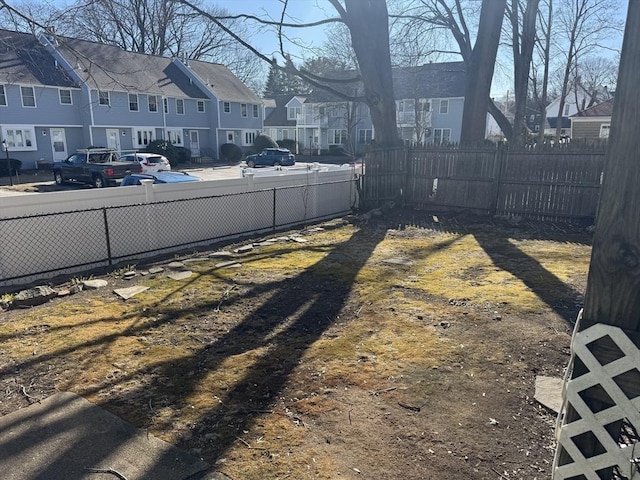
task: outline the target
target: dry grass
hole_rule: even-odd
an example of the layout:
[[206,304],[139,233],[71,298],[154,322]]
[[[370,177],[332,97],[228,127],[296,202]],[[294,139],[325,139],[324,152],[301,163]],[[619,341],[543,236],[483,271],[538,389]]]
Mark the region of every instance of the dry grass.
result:
[[[524,437],[547,427],[552,418],[536,418],[528,398],[535,372],[559,373],[566,359],[567,331],[560,309],[571,310],[587,274],[590,245],[485,231],[448,231],[416,227],[399,230],[347,225],[306,236],[307,243],[286,242],[253,250],[240,258],[241,269],[216,269],[213,259],[188,264],[195,276],[178,283],[161,275],[137,280],[151,289],[124,303],[108,292],[87,292],[26,311],[9,311],[0,322],[0,371],[5,382],[11,377],[45,395],[57,390],[73,391],[101,404],[149,432],[199,454],[233,479],[298,478],[438,478],[440,468],[454,472],[446,478],[490,478],[491,466],[502,467],[485,446],[472,447],[486,437],[486,417],[495,409],[507,419],[527,415],[532,423]],[[450,454],[432,463],[417,460],[443,448],[465,451],[476,460],[462,469]],[[522,478],[533,478],[533,465],[544,470],[551,454],[547,448],[514,467]],[[15,394],[0,402],[0,413],[7,413],[25,401]],[[438,412],[426,419],[398,404]],[[515,446],[497,448],[514,463]],[[550,442],[551,432],[535,436],[535,442]],[[406,264],[388,263],[388,259],[406,259]]]

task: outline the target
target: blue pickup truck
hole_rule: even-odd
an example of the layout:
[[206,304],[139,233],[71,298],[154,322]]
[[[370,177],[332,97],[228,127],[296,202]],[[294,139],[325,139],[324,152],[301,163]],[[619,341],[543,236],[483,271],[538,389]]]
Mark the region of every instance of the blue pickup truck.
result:
[[116,151],[108,149],[81,149],[62,162],[54,162],[52,168],[54,179],[58,186],[68,182],[73,182],[89,184],[99,188],[111,185],[116,185],[116,180],[122,179],[127,175],[141,172],[141,164],[136,161],[118,161],[118,156]]

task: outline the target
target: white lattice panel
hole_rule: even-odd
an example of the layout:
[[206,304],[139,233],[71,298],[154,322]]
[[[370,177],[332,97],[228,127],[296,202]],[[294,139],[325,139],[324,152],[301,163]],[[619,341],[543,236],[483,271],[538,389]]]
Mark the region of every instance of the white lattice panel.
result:
[[[636,440],[619,445],[603,427],[617,421],[622,421],[631,426],[631,432],[640,432],[640,396],[630,400],[614,380],[618,375],[640,368],[640,351],[621,329],[603,324],[598,324],[575,334],[572,347],[574,358],[579,358],[587,369],[587,373],[566,383],[562,414],[563,418],[570,404],[581,418],[568,424],[563,423],[560,429],[558,442],[573,459],[573,463],[558,466],[560,448],[557,449],[554,464],[553,480],[562,480],[576,477],[591,480],[602,480],[596,472],[606,468],[617,467],[617,475],[611,478],[640,480],[640,475],[635,459],[640,458],[640,444]],[[620,358],[602,366],[586,345],[608,336],[624,355]],[[594,414],[578,393],[597,385],[601,387],[616,405]],[[591,433],[600,443],[606,452],[588,458],[584,456],[574,441],[575,436]]]

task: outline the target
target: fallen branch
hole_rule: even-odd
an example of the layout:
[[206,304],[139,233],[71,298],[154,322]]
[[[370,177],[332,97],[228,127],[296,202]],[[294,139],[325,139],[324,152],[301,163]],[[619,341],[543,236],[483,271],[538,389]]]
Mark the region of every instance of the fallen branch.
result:
[[226,298],[227,298],[230,292],[235,288],[236,288],[236,285],[234,284],[226,290],[223,294],[222,298],[219,303],[217,307],[214,310],[216,313],[220,311],[220,307],[225,299]]
[[115,470],[111,469],[101,469],[89,468],[85,468],[85,470],[86,470],[93,473],[104,473],[113,475],[117,477],[118,479],[123,480],[127,480],[127,478],[126,477]]
[[402,402],[398,402],[398,405],[402,407],[403,408],[416,412],[420,412],[421,408],[422,407],[413,406]]
[[506,477],[498,472],[495,468],[491,467],[489,468],[501,478],[507,480],[508,480],[507,477]]
[[40,398],[34,397],[27,393],[26,389],[23,384],[22,386],[20,383],[19,387],[21,388],[21,391],[23,394],[27,399],[32,400],[39,403],[41,400]]
[[371,391],[372,395],[377,396],[382,393],[384,393],[396,390],[399,387],[395,386],[397,387],[391,387],[384,389],[379,390],[372,392]]
[[268,451],[268,449],[267,448],[259,447],[254,447],[240,437],[236,437],[236,439],[243,443],[247,448],[257,450]]

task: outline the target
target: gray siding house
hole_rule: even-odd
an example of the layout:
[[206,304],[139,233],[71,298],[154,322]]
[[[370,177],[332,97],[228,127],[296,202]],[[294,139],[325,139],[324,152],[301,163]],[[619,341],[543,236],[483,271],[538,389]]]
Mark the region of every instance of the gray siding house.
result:
[[124,51],[118,47],[43,33],[36,39],[30,34],[0,30],[0,136],[8,145],[10,156],[23,161],[23,168],[34,168],[39,161],[61,160],[77,149],[92,146],[103,146],[122,151],[144,149],[152,140],[167,139],[175,145],[189,148],[193,156],[217,158],[220,145],[229,141],[228,131],[233,133],[233,142],[241,145],[250,142],[261,129],[263,119],[261,101],[224,66],[204,62],[154,56]]

